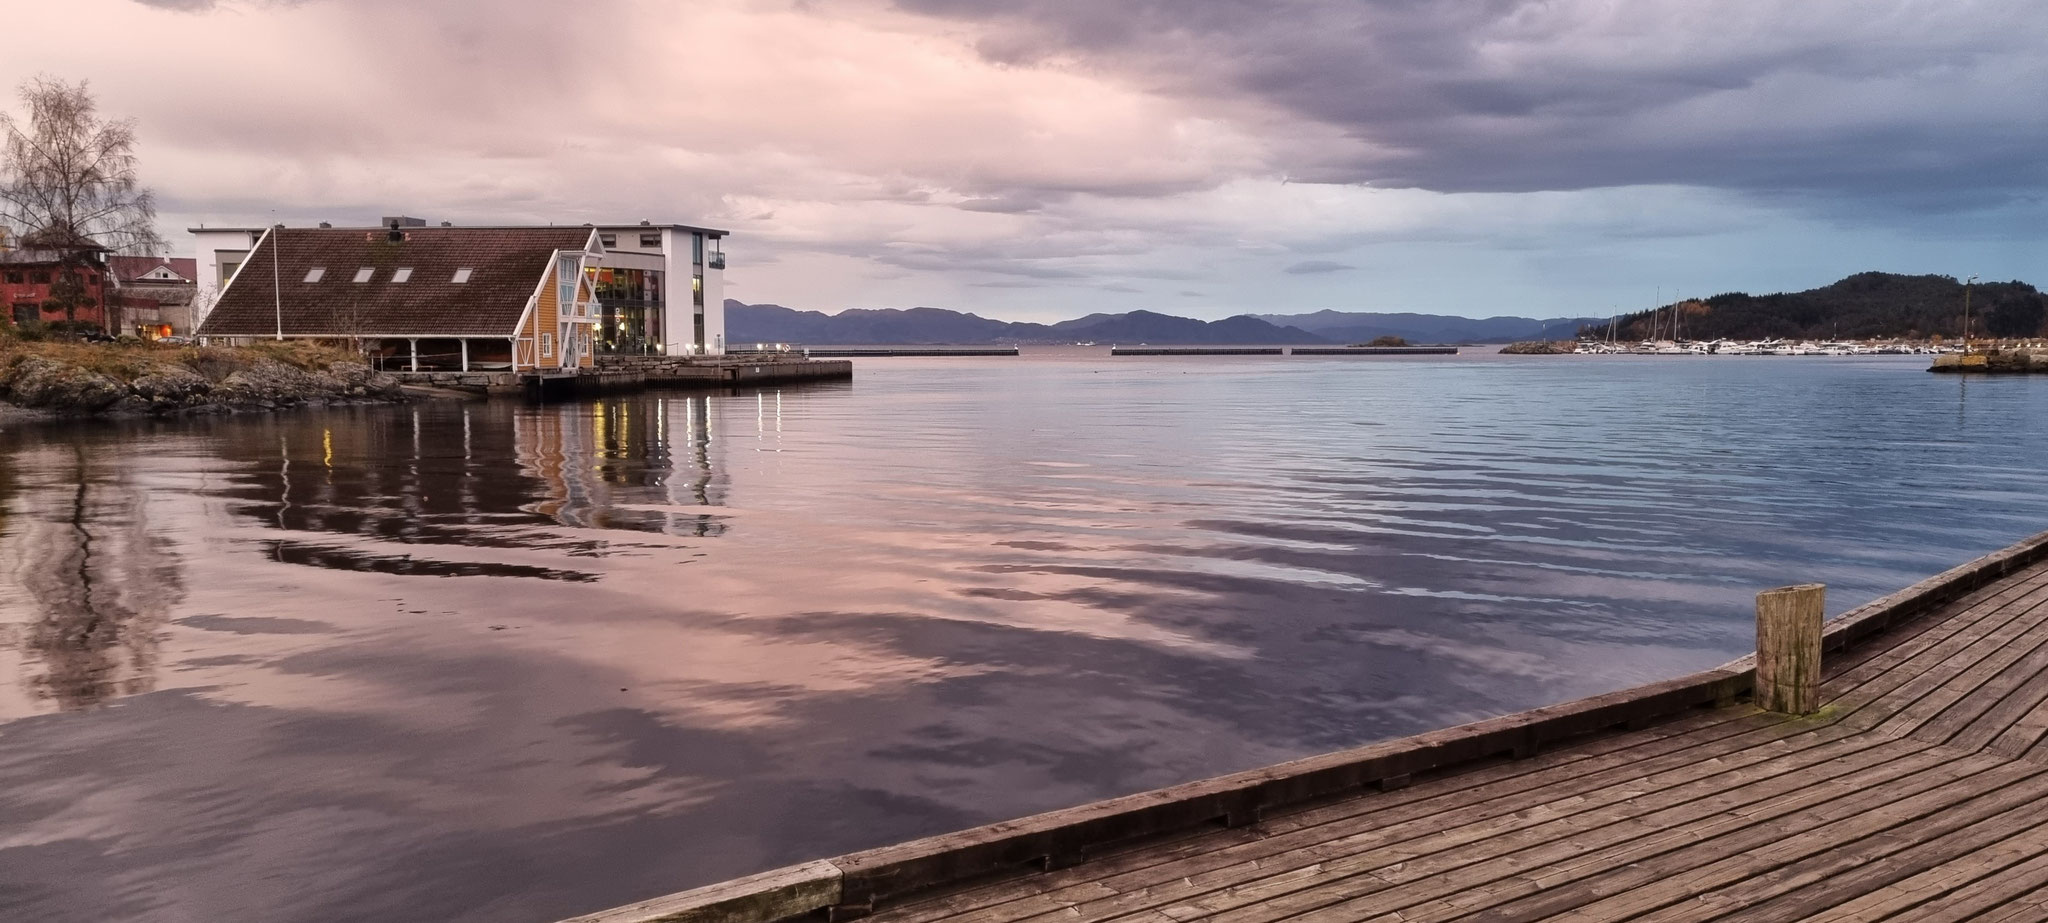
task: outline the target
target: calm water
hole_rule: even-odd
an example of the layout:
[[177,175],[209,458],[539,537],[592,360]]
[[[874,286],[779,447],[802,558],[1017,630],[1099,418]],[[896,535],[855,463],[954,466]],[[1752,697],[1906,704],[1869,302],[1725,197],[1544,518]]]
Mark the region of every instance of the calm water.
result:
[[652,394],[570,405],[440,405],[219,420],[0,431],[0,919],[543,921],[787,863],[1415,732],[1709,667],[1746,650],[1753,591],[1786,582],[1826,581],[1835,612],[2048,526],[2048,379],[1966,380],[1925,374],[1925,359],[1122,359],[1073,354],[990,360],[860,360],[854,384],[721,395]]

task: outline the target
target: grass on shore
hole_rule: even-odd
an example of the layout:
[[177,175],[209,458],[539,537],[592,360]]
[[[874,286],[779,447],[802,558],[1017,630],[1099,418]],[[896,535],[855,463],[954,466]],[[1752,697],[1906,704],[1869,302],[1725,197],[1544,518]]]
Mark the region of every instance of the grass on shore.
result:
[[31,341],[14,336],[7,326],[0,323],[0,372],[29,358],[43,358],[128,383],[164,365],[183,366],[215,383],[266,358],[305,371],[322,371],[339,362],[362,362],[361,356],[350,349],[302,340],[266,341],[238,348],[159,345],[145,342],[91,343],[47,340]]

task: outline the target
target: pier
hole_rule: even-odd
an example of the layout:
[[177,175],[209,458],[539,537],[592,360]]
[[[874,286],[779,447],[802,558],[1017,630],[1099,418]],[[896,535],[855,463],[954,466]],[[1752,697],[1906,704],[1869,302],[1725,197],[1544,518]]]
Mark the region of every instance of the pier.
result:
[[852,364],[844,360],[813,360],[795,356],[715,356],[709,357],[609,356],[598,358],[594,367],[524,372],[498,371],[416,371],[387,373],[409,385],[493,395],[524,395],[537,399],[659,388],[726,388],[852,378]]
[[1758,595],[1758,653],[1700,673],[1425,734],[790,867],[576,918],[575,923],[743,923],[870,918],[877,923],[1224,923],[1477,920],[2048,920],[2048,532],[1856,608],[1822,625],[1822,587],[1800,585]]

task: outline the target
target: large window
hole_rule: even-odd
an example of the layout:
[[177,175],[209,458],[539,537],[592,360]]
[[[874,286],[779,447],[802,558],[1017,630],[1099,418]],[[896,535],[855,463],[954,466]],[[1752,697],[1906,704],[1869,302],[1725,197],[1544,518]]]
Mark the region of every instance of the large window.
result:
[[704,235],[701,233],[692,233],[692,253],[693,263],[700,265],[704,262]]
[[596,346],[600,354],[642,355],[660,353],[663,333],[661,328],[662,308],[665,303],[663,277],[661,271],[605,267],[592,270],[591,278],[599,306],[599,323]]
[[561,256],[558,261],[557,275],[558,291],[558,311],[565,316],[573,311],[577,295],[577,285],[580,275],[580,259],[572,256]]

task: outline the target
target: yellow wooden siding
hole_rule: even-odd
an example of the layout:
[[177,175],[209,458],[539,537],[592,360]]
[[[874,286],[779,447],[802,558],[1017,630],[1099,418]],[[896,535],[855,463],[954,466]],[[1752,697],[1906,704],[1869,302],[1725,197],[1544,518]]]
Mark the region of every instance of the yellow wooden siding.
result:
[[536,365],[541,368],[553,369],[560,368],[561,344],[557,341],[545,355],[539,351],[540,335],[545,332],[553,340],[558,329],[559,321],[559,304],[556,290],[554,265],[551,260],[541,286],[537,304],[529,327],[522,335],[531,337],[536,344]]

